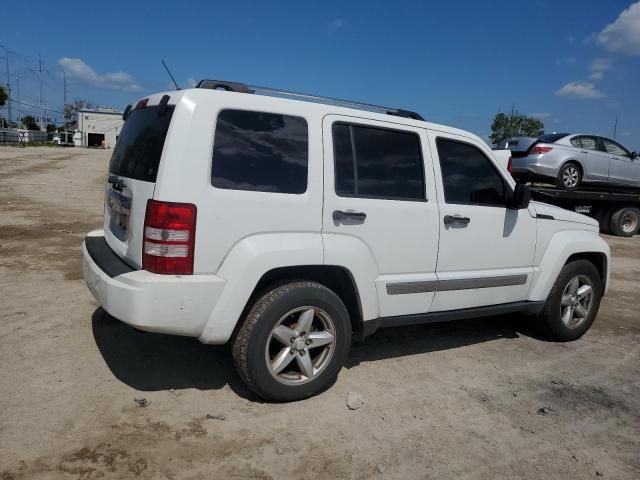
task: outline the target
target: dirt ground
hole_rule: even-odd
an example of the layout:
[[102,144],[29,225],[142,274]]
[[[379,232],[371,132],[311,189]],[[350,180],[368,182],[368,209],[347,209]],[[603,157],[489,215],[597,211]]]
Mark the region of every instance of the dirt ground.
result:
[[[545,342],[516,316],[383,330],[353,348],[347,365],[330,391],[301,403],[275,405],[261,402],[240,383],[227,348],[206,346],[193,339],[138,332],[100,311],[83,282],[80,257],[83,234],[101,226],[105,174],[110,152],[84,149],[0,147],[0,479],[91,478],[197,479],[434,478],[640,478],[640,315],[636,304],[640,294],[640,236],[630,239],[606,237],[613,251],[612,284],[593,329],[581,340],[565,344]],[[366,404],[353,412],[344,404],[348,391],[361,394]],[[149,401],[147,407],[136,406],[135,398]],[[536,413],[545,406],[557,415]]]

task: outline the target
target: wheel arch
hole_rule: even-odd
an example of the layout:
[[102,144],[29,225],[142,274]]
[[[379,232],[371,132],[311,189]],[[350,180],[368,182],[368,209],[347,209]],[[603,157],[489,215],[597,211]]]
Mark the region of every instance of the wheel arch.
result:
[[563,267],[570,261],[581,258],[591,261],[599,271],[602,281],[604,294],[608,288],[610,272],[610,247],[597,233],[584,230],[564,230],[554,234],[547,246],[534,277],[528,300],[533,301],[545,301]]
[[581,259],[586,260],[593,264],[596,268],[598,270],[604,293],[605,288],[607,280],[608,263],[608,259],[606,255],[602,252],[578,252],[570,255],[564,265],[565,265],[573,261]]
[[563,160],[559,168],[558,167],[558,172],[560,172],[568,163],[572,163],[576,165],[579,168],[581,176],[581,180],[585,180],[584,179],[585,170],[583,164],[578,160],[572,157],[570,157],[564,160]]
[[256,300],[269,290],[283,284],[302,280],[315,282],[324,286],[336,294],[344,304],[349,314],[352,330],[357,337],[361,333],[363,326],[363,317],[361,300],[356,282],[352,273],[345,267],[333,265],[299,265],[274,268],[264,273],[256,285],[248,300],[242,315],[244,316]]

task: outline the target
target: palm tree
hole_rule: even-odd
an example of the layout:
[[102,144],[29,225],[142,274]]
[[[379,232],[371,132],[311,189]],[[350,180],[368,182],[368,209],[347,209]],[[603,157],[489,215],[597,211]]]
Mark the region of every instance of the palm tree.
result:
[[6,90],[5,87],[1,86],[0,87],[0,106],[4,106],[8,98],[8,95]]

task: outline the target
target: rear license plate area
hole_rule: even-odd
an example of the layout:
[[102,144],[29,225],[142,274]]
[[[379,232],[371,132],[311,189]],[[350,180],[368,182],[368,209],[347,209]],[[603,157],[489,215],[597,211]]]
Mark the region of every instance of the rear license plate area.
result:
[[126,241],[128,237],[128,226],[130,214],[131,199],[111,189],[107,191],[106,205],[109,215],[109,228],[116,238],[117,238],[121,241]]

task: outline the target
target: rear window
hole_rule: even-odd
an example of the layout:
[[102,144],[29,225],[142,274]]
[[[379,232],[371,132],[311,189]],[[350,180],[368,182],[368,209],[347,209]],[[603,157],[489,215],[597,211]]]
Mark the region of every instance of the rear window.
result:
[[553,143],[569,135],[570,134],[564,133],[555,133],[553,134],[548,134],[538,137],[539,140],[546,143]]
[[111,158],[109,169],[110,173],[137,180],[155,182],[164,144],[175,106],[168,106],[164,114],[160,115],[157,105],[133,110],[123,126]]
[[308,128],[306,120],[301,117],[253,111],[224,110],[219,113],[215,132],[211,183],[216,188],[291,194],[303,194],[307,188],[308,150]]

